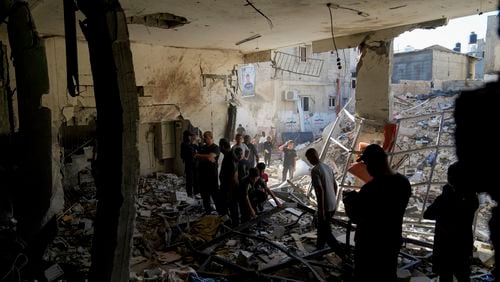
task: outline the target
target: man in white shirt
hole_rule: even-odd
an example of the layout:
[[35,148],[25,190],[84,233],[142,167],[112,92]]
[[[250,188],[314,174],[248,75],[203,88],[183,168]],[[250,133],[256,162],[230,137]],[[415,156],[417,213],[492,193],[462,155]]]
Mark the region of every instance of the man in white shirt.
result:
[[306,157],[313,166],[311,170],[311,178],[317,200],[318,206],[317,242],[316,245],[318,249],[323,249],[326,242],[338,255],[342,256],[343,253],[338,242],[332,233],[331,226],[331,220],[336,209],[336,202],[337,184],[335,180],[335,176],[332,168],[320,161],[318,153],[314,148],[311,148],[306,151]]
[[247,159],[250,151],[248,147],[244,142],[243,144],[243,135],[241,134],[236,134],[235,136],[235,140],[236,144],[234,144],[231,148],[231,149],[234,153],[234,149],[239,147],[240,148],[242,149],[244,158]]

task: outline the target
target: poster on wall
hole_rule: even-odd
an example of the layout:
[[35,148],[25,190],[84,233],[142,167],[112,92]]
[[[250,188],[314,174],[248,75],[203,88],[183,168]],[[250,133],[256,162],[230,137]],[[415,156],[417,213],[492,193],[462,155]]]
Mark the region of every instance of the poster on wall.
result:
[[253,65],[249,64],[250,65],[245,65],[240,67],[239,74],[239,83],[242,95],[242,97],[248,97],[255,96],[255,80],[256,76],[255,69]]

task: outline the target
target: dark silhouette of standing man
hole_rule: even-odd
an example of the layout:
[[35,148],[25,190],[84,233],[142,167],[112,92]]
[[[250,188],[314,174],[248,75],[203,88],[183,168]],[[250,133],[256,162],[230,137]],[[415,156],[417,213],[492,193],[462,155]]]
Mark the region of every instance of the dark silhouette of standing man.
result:
[[397,259],[402,243],[402,226],[404,213],[411,194],[411,186],[407,178],[391,169],[384,149],[376,144],[371,144],[363,151],[362,155],[357,161],[363,161],[373,179],[362,186],[359,192],[352,191],[345,196],[344,203],[347,214],[352,222],[356,224],[354,264],[355,268],[355,280],[360,282],[373,281],[373,274],[377,277],[376,281],[397,282]]

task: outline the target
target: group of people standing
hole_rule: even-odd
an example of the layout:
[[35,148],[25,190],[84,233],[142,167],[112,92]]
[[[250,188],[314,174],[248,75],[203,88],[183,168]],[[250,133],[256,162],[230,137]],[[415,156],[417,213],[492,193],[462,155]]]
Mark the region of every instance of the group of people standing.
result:
[[[344,194],[343,200],[346,212],[351,222],[356,224],[354,255],[354,281],[397,281],[398,255],[403,242],[402,229],[404,214],[412,192],[410,183],[405,176],[392,170],[386,153],[382,147],[376,144],[370,144],[356,161],[364,164],[372,179],[361,187],[360,191],[352,191]],[[473,245],[472,227],[474,215],[478,207],[477,194],[458,182],[460,163],[452,163],[448,169],[448,183],[443,187],[442,194],[424,211],[424,218],[436,220],[433,254],[433,271],[440,277],[440,281],[453,281],[453,276],[460,282],[470,280]],[[333,169],[321,161],[316,150],[312,148],[306,151],[306,157],[313,166],[311,170],[311,179],[318,203],[317,219],[317,248],[322,248],[326,243],[342,258],[345,252],[332,234],[331,223],[336,207],[336,199],[338,190]]]
[[[181,146],[181,156],[184,161],[186,173],[186,190],[189,196],[193,196],[199,192],[203,202],[203,206],[206,214],[211,214],[215,212],[219,215],[230,215],[232,225],[236,226],[242,222],[255,218],[257,213],[263,211],[263,204],[267,199],[269,195],[273,198],[277,206],[281,207],[281,203],[277,199],[274,194],[267,186],[268,175],[264,172],[266,167],[264,163],[259,163],[259,156],[254,145],[250,143],[250,137],[236,134],[235,143],[232,147],[227,139],[220,139],[219,145],[214,143],[212,131],[203,132],[203,145],[197,145],[196,136],[185,130],[183,142]],[[219,162],[220,152],[223,156],[219,173]],[[215,211],[212,206],[212,200],[215,205]]]
[[[366,147],[357,161],[364,163],[372,179],[361,187],[360,191],[352,191],[344,194],[343,200],[347,216],[356,226],[354,256],[354,281],[372,281],[373,275],[384,281],[397,281],[398,255],[403,242],[402,229],[404,214],[412,192],[410,183],[406,177],[392,170],[386,153],[380,145],[372,144]],[[281,204],[267,185],[266,163],[259,161],[259,156],[248,135],[236,134],[235,143],[232,147],[227,139],[220,139],[219,145],[214,144],[212,132],[208,131],[203,133],[204,145],[198,146],[195,135],[186,130],[180,154],[185,163],[186,175],[186,190],[190,196],[200,193],[203,200],[203,206],[207,215],[214,212],[211,204],[213,200],[218,215],[230,215],[232,227],[252,219],[263,210],[263,204],[270,194],[279,208]],[[459,166],[457,162],[448,168],[448,183],[443,188],[443,192],[424,213],[424,218],[436,220],[434,251],[434,270],[440,277],[442,281],[452,281],[454,275],[460,281],[469,281],[472,252],[472,221],[478,206],[477,194],[464,189],[456,180]],[[313,148],[309,148],[305,155],[311,166],[311,179],[317,200],[317,248],[322,249],[326,244],[343,258],[346,249],[341,246],[332,233],[331,222],[337,206],[338,187],[333,169],[321,161],[318,152]],[[284,153],[283,181],[288,174],[292,178],[297,155],[292,140],[279,147]],[[223,156],[219,173],[218,164],[221,151]]]

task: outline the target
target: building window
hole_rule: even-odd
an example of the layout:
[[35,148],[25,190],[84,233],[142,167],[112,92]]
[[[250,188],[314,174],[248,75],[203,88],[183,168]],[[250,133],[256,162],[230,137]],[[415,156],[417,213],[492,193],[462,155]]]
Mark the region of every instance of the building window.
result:
[[330,109],[334,109],[335,107],[335,97],[333,96],[329,96],[328,107]]
[[304,112],[306,112],[310,111],[310,98],[308,97],[301,97],[302,107]]
[[306,47],[299,47],[299,51],[300,59],[301,62],[306,62],[307,60],[307,51]]
[[356,79],[352,79],[351,82],[351,88],[354,89],[356,88]]

